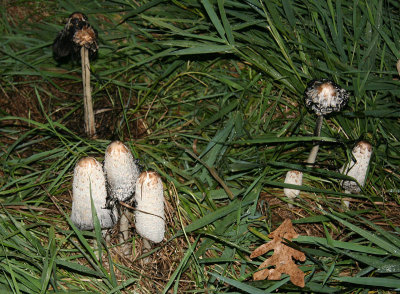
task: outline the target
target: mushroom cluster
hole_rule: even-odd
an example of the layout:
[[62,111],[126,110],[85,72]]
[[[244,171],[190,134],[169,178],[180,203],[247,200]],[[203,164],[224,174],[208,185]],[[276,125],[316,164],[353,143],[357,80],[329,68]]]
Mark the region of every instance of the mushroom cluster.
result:
[[[349,94],[343,89],[332,81],[325,79],[320,80],[314,80],[309,83],[305,91],[304,99],[306,107],[317,115],[317,120],[314,132],[314,136],[319,137],[320,135],[324,116],[332,113],[341,111],[346,105],[349,99]],[[345,180],[341,184],[347,194],[354,193],[360,193],[361,189],[364,185],[372,152],[372,148],[371,144],[365,141],[361,141],[356,144],[352,151],[352,158],[349,163],[344,164],[339,171],[343,174],[354,178],[357,181]],[[299,171],[292,170],[287,172],[285,179],[285,184],[302,185],[303,173]],[[307,165],[312,167],[315,162],[319,147],[317,142],[313,147],[307,160]],[[296,189],[284,188],[284,193],[286,197],[293,199],[297,197],[300,191]],[[349,204],[348,201],[343,202],[348,208]],[[288,207],[293,207],[290,203]]]
[[73,181],[73,198],[71,216],[71,220],[80,230],[90,230],[94,228],[91,212],[91,200],[92,198],[102,229],[107,229],[113,227],[119,219],[120,225],[120,243],[125,243],[121,249],[126,256],[130,253],[130,248],[126,243],[129,237],[129,211],[121,207],[120,203],[135,200],[137,206],[135,215],[136,219],[136,231],[144,238],[156,243],[163,241],[165,231],[163,186],[161,178],[156,172],[146,171],[139,175],[140,171],[129,149],[122,142],[114,141],[106,149],[103,169],[96,159],[89,157],[81,159],[75,166]]

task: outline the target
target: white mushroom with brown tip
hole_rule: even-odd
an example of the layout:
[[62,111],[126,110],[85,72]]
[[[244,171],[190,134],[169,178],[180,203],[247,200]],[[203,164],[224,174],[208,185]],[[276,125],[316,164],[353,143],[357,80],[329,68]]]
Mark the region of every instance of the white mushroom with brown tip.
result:
[[[372,155],[372,148],[371,144],[365,141],[359,141],[355,146],[352,151],[352,155],[354,159],[352,159],[347,163],[341,167],[340,172],[346,175],[354,178],[358,182],[347,180],[343,181],[341,185],[345,189],[345,193],[361,193],[361,187],[365,186],[366,177],[369,166],[370,159]],[[350,203],[345,202],[346,206]]]
[[[301,185],[302,185],[302,179],[303,175],[302,172],[294,170],[290,170],[292,171],[288,171],[286,175],[285,182],[286,184]],[[291,199],[294,199],[299,195],[300,191],[300,190],[289,188],[284,188],[284,192],[285,196]],[[289,207],[291,208],[294,206],[291,204],[289,204]]]
[[[106,149],[104,165],[104,171],[106,175],[110,197],[111,197],[119,201],[127,201],[131,199],[135,190],[136,181],[139,175],[139,169],[134,160],[131,152],[121,141],[114,141]],[[129,237],[129,210],[120,208],[120,242],[122,243],[127,241]],[[128,255],[130,250],[129,246],[127,244],[123,248],[124,255]]]
[[[320,136],[324,116],[334,112],[339,112],[345,107],[349,99],[349,95],[348,92],[340,87],[335,83],[327,79],[320,80],[314,80],[308,83],[305,93],[305,104],[308,109],[317,115],[317,120],[314,132],[314,136],[318,137]],[[302,174],[300,171],[295,174],[290,174],[286,176],[285,183],[288,183],[302,185]],[[319,144],[315,144],[312,149],[306,162],[311,167],[315,162],[319,148]],[[295,189],[285,189],[284,192],[288,198],[293,198],[298,196],[300,191]],[[287,172],[291,173],[292,171]]]
[[161,178],[156,172],[146,171],[141,174],[136,184],[135,201],[136,201],[135,220],[135,227],[140,236],[155,243],[159,243],[163,240],[165,231],[164,201],[163,188],[163,184]]
[[104,175],[101,164],[94,158],[90,157],[86,157],[81,159],[75,166],[73,180],[73,198],[71,216],[71,220],[80,230],[92,230],[94,227],[91,210],[91,197],[92,197],[95,209],[102,229],[109,228],[113,226],[119,218],[116,212],[106,207],[106,201],[107,195]]
[[105,153],[104,168],[109,188],[110,196],[119,200],[120,201],[126,201],[132,197],[135,190],[136,182],[140,172],[129,149],[120,141],[113,141],[107,148]]

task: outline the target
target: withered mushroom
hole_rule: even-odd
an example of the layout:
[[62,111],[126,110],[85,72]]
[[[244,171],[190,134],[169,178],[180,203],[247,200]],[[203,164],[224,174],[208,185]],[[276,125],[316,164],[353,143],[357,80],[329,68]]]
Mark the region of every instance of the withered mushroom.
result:
[[53,44],[53,55],[56,61],[61,62],[65,61],[72,57],[75,58],[80,55],[82,68],[82,77],[84,96],[84,105],[85,131],[89,137],[94,137],[96,133],[94,119],[93,104],[91,95],[90,80],[90,65],[89,58],[94,59],[97,55],[98,48],[97,39],[98,35],[96,30],[88,23],[88,19],[86,15],[80,12],[74,12],[69,17],[62,31],[59,32]]

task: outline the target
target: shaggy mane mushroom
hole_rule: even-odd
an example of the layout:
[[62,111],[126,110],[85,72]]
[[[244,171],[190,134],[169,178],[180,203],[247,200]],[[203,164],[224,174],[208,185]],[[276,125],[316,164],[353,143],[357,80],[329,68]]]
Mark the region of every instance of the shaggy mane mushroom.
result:
[[89,157],[85,157],[78,161],[75,167],[74,172],[72,188],[73,200],[72,199],[71,221],[81,230],[92,230],[94,227],[91,210],[91,201],[90,197],[92,197],[95,209],[100,222],[100,224],[103,229],[110,228],[117,222],[118,218],[116,211],[108,208],[106,204],[107,193],[106,190],[105,179],[101,165],[95,158]]
[[[339,171],[343,174],[353,177],[358,182],[346,180],[341,183],[342,187],[345,189],[345,193],[350,194],[357,194],[361,192],[361,188],[359,187],[364,187],[369,166],[370,159],[372,155],[372,146],[369,142],[361,141],[356,144],[352,150],[352,154],[353,158],[347,163],[342,166]],[[351,204],[347,201],[343,201],[347,208]]]
[[159,243],[164,239],[165,229],[164,197],[163,192],[163,184],[160,176],[155,172],[149,171],[141,173],[136,184],[135,200],[136,204],[135,217],[135,228],[139,235],[143,237],[144,248],[147,250],[151,249],[150,241],[155,243]]
[[[134,196],[136,182],[140,172],[130,151],[121,141],[113,141],[107,148],[105,153],[104,170],[108,185],[109,195],[116,201],[128,201]],[[120,243],[124,243],[128,240],[130,231],[129,220],[129,216],[130,214],[128,210],[119,205],[120,223]],[[126,256],[130,251],[129,245],[125,244],[122,250]]]

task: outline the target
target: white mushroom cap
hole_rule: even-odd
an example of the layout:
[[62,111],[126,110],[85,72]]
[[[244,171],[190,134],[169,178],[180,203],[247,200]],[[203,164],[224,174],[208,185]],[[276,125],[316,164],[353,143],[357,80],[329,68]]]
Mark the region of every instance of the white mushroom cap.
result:
[[[299,171],[293,170],[287,172],[286,177],[284,183],[289,184],[298,185],[302,185],[302,181],[303,173]],[[285,196],[291,199],[293,199],[297,197],[299,195],[300,191],[300,190],[288,188],[284,188],[284,192]]]
[[141,174],[136,184],[135,200],[136,200],[135,222],[136,230],[141,236],[153,242],[158,243],[163,240],[165,231],[164,208],[163,186],[161,178],[156,172],[146,171]]
[[[362,188],[365,184],[366,176],[370,160],[372,153],[372,148],[371,144],[365,141],[361,141],[356,144],[352,151],[352,154],[356,161],[355,163],[352,158],[350,163],[345,164],[340,170],[340,172],[351,177],[355,178]],[[343,181],[342,185],[346,192],[353,193],[359,193],[361,190],[357,183],[353,181]]]
[[75,165],[73,180],[73,198],[71,216],[71,220],[80,230],[90,230],[94,228],[91,210],[91,201],[90,196],[92,196],[95,209],[102,228],[108,228],[113,226],[118,219],[117,211],[106,208],[106,201],[107,195],[106,190],[105,179],[101,165],[95,158],[87,157],[82,159]]
[[129,149],[120,141],[114,141],[107,147],[105,155],[104,166],[104,170],[107,180],[111,197],[116,198],[120,201],[125,201],[132,197],[137,179],[139,175],[139,169],[135,163],[132,155]]

